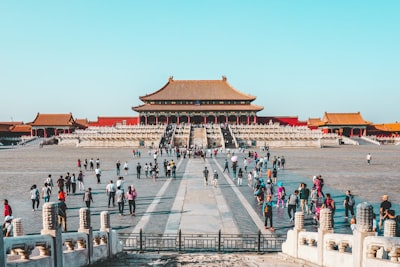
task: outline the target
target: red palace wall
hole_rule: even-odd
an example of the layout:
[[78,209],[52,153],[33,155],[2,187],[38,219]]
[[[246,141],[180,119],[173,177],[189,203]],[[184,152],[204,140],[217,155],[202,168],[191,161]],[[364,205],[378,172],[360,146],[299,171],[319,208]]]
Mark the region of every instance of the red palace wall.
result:
[[98,117],[97,121],[93,121],[89,122],[88,126],[110,126],[108,127],[119,125],[138,125],[139,123],[139,117]]

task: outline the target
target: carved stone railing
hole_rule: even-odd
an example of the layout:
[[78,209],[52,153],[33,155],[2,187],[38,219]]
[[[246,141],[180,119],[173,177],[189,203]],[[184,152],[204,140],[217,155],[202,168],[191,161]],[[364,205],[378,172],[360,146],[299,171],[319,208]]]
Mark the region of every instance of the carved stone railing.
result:
[[27,236],[23,234],[23,228],[22,221],[19,217],[13,220],[14,232],[13,230],[14,237],[5,237],[0,238],[0,266],[85,266],[110,257],[122,251],[122,245],[118,238],[116,231],[112,230],[110,224],[110,217],[107,211],[101,212],[101,226],[100,231],[92,231],[90,211],[88,208],[81,208],[79,212],[80,218],[80,224],[77,232],[62,233],[58,223],[58,204],[52,202],[43,204],[43,228],[40,235],[33,235]]

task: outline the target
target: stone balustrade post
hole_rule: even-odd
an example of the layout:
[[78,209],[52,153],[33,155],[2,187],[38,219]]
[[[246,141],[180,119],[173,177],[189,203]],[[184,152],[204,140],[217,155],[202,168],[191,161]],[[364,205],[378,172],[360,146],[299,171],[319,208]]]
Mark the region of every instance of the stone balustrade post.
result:
[[100,231],[103,231],[108,232],[108,256],[109,258],[112,254],[112,243],[111,232],[110,215],[108,211],[102,211],[100,215],[101,220]]
[[294,228],[298,230],[304,230],[304,213],[301,211],[299,211],[295,213],[295,226]]
[[[89,208],[81,208],[79,211],[79,225],[78,232],[84,233],[87,234],[86,245],[87,250],[88,248],[89,264],[90,264],[93,258],[93,245],[94,241],[93,238],[93,234],[91,224],[91,213]],[[79,247],[83,247],[84,245],[80,243],[79,242]]]
[[357,205],[356,214],[356,228],[353,232],[353,245],[352,249],[353,261],[353,267],[361,267],[365,265],[363,261],[363,255],[370,253],[368,252],[363,252],[363,243],[365,238],[369,236],[374,236],[376,232],[373,232],[373,214],[374,214],[372,205],[366,202],[364,202]]
[[4,248],[4,240],[3,233],[1,230],[0,246],[0,266],[6,266],[7,259],[6,252]]
[[58,222],[58,203],[52,202],[48,202],[43,205],[42,215],[43,219],[43,228],[41,232],[42,235],[49,235],[53,237],[53,243],[54,253],[53,257],[54,261],[54,266],[63,267],[63,251],[62,236],[61,229]]
[[19,236],[23,236],[24,234],[22,219],[20,218],[16,218],[12,220],[13,228],[13,235],[14,237]]
[[386,219],[384,222],[384,236],[387,237],[396,237],[396,221],[391,219]]
[[332,212],[330,209],[326,208],[320,210],[319,220],[318,237],[317,245],[318,259],[318,265],[323,266],[324,257],[325,239],[325,235],[329,233],[333,233],[333,229]]

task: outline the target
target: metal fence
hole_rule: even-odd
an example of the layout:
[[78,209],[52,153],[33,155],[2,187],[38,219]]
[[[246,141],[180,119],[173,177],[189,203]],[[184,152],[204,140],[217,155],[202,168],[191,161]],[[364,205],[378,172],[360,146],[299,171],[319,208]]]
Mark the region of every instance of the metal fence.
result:
[[176,234],[165,234],[143,233],[141,229],[140,233],[119,233],[119,239],[123,242],[123,251],[150,252],[158,251],[191,252],[216,252],[220,253],[227,252],[254,252],[258,253],[271,252],[280,252],[282,249],[282,244],[286,239],[286,234],[262,234],[260,230],[257,234],[222,234],[220,230],[217,234],[184,234],[180,231]]

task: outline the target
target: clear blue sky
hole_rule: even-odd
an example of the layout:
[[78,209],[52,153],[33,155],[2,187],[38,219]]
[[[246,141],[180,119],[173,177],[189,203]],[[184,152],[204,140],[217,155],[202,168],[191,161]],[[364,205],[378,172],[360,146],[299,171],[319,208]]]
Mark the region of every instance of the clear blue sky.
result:
[[298,116],[301,120],[323,116],[323,112],[361,112],[365,120],[377,123],[400,121],[400,0],[375,1],[283,1],[234,1],[175,1],[171,0],[147,1],[81,1],[39,1],[16,1],[1,1],[0,9],[0,121],[32,121],[38,113],[72,113],[74,117],[96,120],[98,116],[138,116],[130,107],[142,104],[138,97],[159,90],[172,74],[176,80],[213,80],[225,75],[232,86],[241,91],[258,97],[253,103],[264,106],[261,116]]

